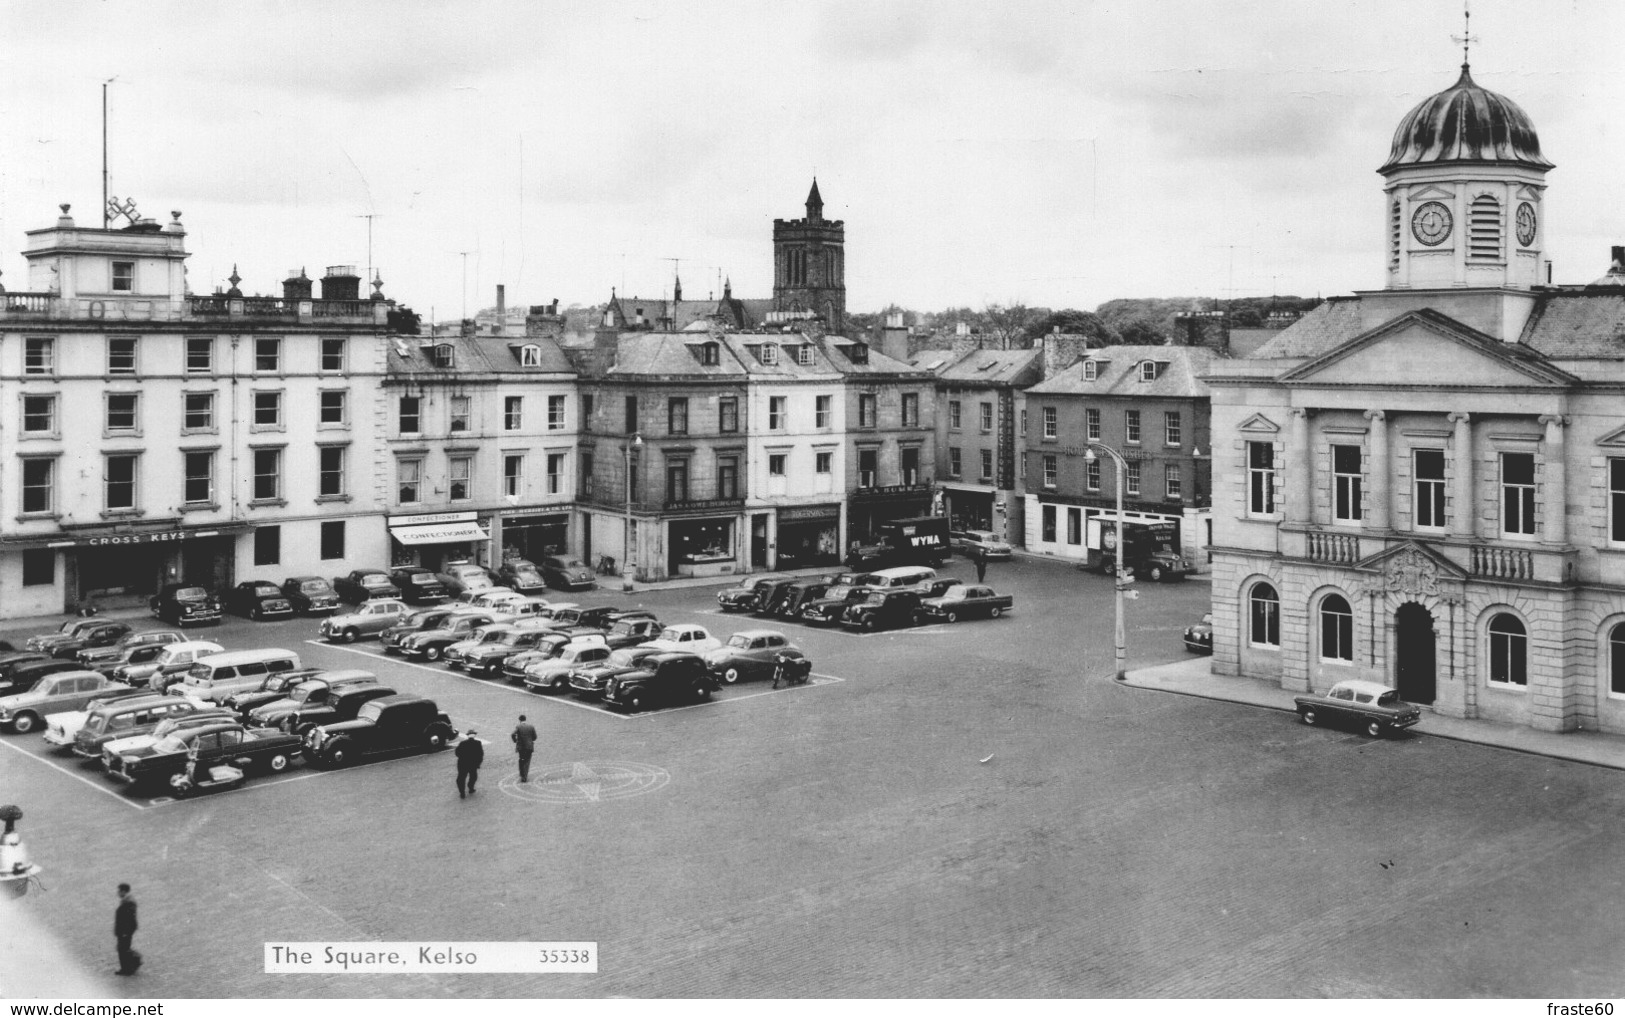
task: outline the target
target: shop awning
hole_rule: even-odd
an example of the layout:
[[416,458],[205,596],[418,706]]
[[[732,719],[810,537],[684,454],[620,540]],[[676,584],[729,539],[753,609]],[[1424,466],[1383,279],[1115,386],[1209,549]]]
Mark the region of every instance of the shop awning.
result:
[[402,545],[409,546],[470,541],[483,541],[491,539],[489,534],[472,521],[455,523],[389,528],[392,537]]

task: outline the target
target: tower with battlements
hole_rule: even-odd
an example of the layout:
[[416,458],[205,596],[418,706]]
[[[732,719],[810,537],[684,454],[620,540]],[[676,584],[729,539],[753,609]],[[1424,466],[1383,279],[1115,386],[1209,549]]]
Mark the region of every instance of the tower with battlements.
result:
[[839,334],[843,331],[846,300],[844,280],[844,223],[839,220],[831,221],[824,219],[822,198],[815,178],[807,198],[805,218],[791,220],[775,219],[773,230],[775,263],[774,306],[777,311],[813,311],[824,319],[830,332]]

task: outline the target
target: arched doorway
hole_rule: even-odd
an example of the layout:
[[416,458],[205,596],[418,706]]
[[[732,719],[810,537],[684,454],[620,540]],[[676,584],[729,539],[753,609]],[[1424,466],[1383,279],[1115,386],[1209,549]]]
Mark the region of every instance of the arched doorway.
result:
[[1396,686],[1402,699],[1416,704],[1432,704],[1436,697],[1436,670],[1434,620],[1430,612],[1420,604],[1408,601],[1395,612],[1396,638]]

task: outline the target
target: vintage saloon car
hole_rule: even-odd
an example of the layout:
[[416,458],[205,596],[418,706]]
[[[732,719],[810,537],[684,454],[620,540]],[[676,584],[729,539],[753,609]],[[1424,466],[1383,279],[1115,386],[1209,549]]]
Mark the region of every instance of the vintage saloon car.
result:
[[531,561],[524,559],[510,559],[503,562],[497,573],[497,582],[512,590],[523,594],[540,593],[546,589],[546,581],[539,568]]
[[340,598],[351,603],[360,604],[375,598],[399,599],[401,591],[391,580],[387,571],[374,568],[361,568],[353,570],[344,576],[334,578],[333,587]]
[[799,615],[805,623],[816,625],[832,625],[840,622],[848,608],[857,603],[867,600],[871,589],[859,584],[831,586],[822,597],[806,602]]
[[390,580],[401,590],[401,599],[412,605],[430,605],[443,603],[449,599],[447,588],[435,574],[425,569],[417,567],[399,568],[390,574]]
[[531,649],[539,644],[549,634],[549,630],[537,626],[518,623],[488,625],[476,638],[455,643],[445,650],[444,661],[448,667],[466,670],[470,675],[500,676],[505,661],[514,655]]
[[[187,698],[158,695],[122,698],[96,707],[85,714],[70,737],[67,723],[62,726],[61,735],[77,756],[100,761],[104,747],[115,740],[151,733],[167,720],[194,715],[206,711],[213,713],[214,709]],[[53,731],[47,728],[47,742]]]
[[919,621],[927,623],[941,620],[952,623],[964,619],[981,617],[997,618],[1013,607],[1013,596],[996,594],[989,586],[957,584],[949,587],[938,596],[923,598],[918,609]]
[[181,681],[192,664],[199,658],[223,652],[223,646],[212,641],[182,641],[162,646],[154,658],[140,661],[131,660],[114,668],[110,676],[117,681],[133,685],[146,685],[160,692],[174,682]]
[[240,719],[247,722],[251,711],[264,705],[286,698],[303,682],[324,674],[324,669],[306,667],[273,673],[264,678],[258,688],[233,694],[221,701],[221,705],[230,710]]
[[23,649],[73,661],[81,648],[104,647],[114,644],[131,632],[131,626],[123,622],[102,618],[78,618],[63,623],[58,631],[48,634],[29,636]]
[[633,616],[617,619],[609,628],[605,635],[605,641],[613,649],[638,646],[656,638],[663,627],[657,618],[643,616]]
[[129,633],[114,644],[107,646],[81,649],[76,656],[79,666],[108,674],[119,665],[132,661],[153,659],[162,647],[172,643],[182,642],[185,638],[180,632],[168,630]]
[[467,592],[476,592],[492,588],[497,585],[488,570],[477,564],[465,561],[447,563],[444,568],[436,577],[449,597],[454,599]]
[[162,586],[158,592],[149,599],[149,608],[155,617],[170,625],[181,627],[191,624],[217,624],[221,621],[222,613],[219,599],[202,586],[196,584],[170,583]]
[[237,584],[226,596],[226,610],[237,615],[257,620],[284,618],[294,616],[295,610],[291,602],[276,585],[264,580],[248,580]]
[[41,679],[30,689],[0,698],[0,727],[20,734],[35,730],[42,724],[45,715],[58,712],[83,710],[92,701],[113,692],[130,689],[126,684],[114,682],[95,671],[72,669],[48,675]]
[[596,575],[577,558],[547,556],[540,564],[540,569],[549,587],[561,590],[588,589],[595,587],[597,582]]
[[772,678],[781,656],[787,659],[787,668],[794,669],[797,676],[806,659],[805,654],[789,642],[784,634],[773,630],[758,629],[741,631],[732,635],[724,647],[705,653],[704,658],[712,673],[729,685],[744,679]]
[[254,727],[279,727],[285,730],[297,730],[297,723],[290,724],[290,719],[296,719],[300,713],[326,703],[333,694],[335,687],[345,684],[377,684],[377,678],[368,672],[348,669],[321,672],[318,676],[306,678],[290,690],[285,696],[252,708],[243,722]]
[[1373,738],[1417,724],[1420,719],[1420,709],[1400,699],[1397,690],[1372,681],[1362,680],[1345,680],[1335,684],[1324,694],[1305,694],[1294,697],[1298,714],[1305,724],[1316,725],[1328,720],[1351,721]]
[[476,630],[506,620],[506,616],[488,612],[473,611],[447,616],[437,627],[421,629],[404,637],[398,645],[399,653],[408,658],[421,658],[428,661],[438,661],[447,648],[458,642],[472,638]]
[[504,661],[502,674],[509,683],[524,683],[528,668],[536,663],[556,657],[565,647],[579,643],[590,643],[606,646],[602,632],[573,627],[544,630],[544,634],[532,648],[510,656]]
[[661,630],[657,637],[644,645],[668,651],[682,651],[698,655],[722,647],[722,641],[709,633],[704,627],[693,624],[679,624],[668,626]]
[[1013,551],[1010,545],[989,530],[949,531],[950,543],[954,550],[971,557],[979,555],[987,561],[1012,559]]
[[299,576],[285,579],[280,589],[296,611],[310,615],[330,613],[339,610],[340,598],[327,579],[317,576]]
[[1202,614],[1201,621],[1188,627],[1184,630],[1183,639],[1184,645],[1188,650],[1198,653],[1212,654],[1212,612]]
[[774,614],[781,618],[792,619],[799,618],[806,606],[824,597],[834,584],[824,580],[808,580],[802,579],[790,585],[776,606]]
[[600,698],[610,679],[624,673],[636,670],[644,659],[657,654],[667,653],[651,647],[634,646],[614,649],[606,659],[572,669],[569,675],[570,690],[578,697],[593,699]]
[[718,605],[725,612],[739,612],[755,610],[761,602],[762,596],[777,583],[786,581],[790,578],[779,575],[767,575],[743,582],[736,586],[723,589],[716,594]]
[[604,702],[632,711],[669,704],[684,704],[705,701],[719,688],[716,678],[711,674],[702,658],[695,654],[683,652],[662,652],[650,656],[641,661],[638,668],[609,679],[602,695]]
[[319,631],[322,639],[332,641],[354,642],[363,636],[379,635],[401,621],[411,610],[404,601],[393,598],[380,598],[359,604],[353,612],[329,617],[322,622]]
[[914,625],[922,599],[917,591],[904,589],[888,590],[870,590],[868,597],[849,606],[841,619],[841,624],[846,627],[872,631],[885,628]]
[[404,639],[424,629],[436,628],[449,617],[467,613],[473,609],[460,605],[442,605],[437,607],[413,611],[403,616],[379,634],[380,643],[385,653],[397,653]]
[[108,742],[102,748],[101,762],[104,768],[112,757],[131,749],[151,745],[173,732],[187,730],[209,724],[238,721],[228,710],[214,705],[208,705],[191,713],[174,715],[162,721],[151,731],[147,733],[119,737]]
[[313,728],[306,733],[304,743],[307,759],[319,767],[338,767],[346,765],[363,755],[410,749],[436,750],[445,746],[459,735],[446,714],[440,711],[434,701],[410,694],[398,694],[374,700],[363,705],[355,718]]
[[612,654],[610,649],[601,639],[590,641],[574,641],[561,647],[555,655],[534,662],[526,667],[523,681],[526,687],[534,691],[562,692],[569,688],[570,671],[606,660]]
[[33,675],[21,680],[17,676],[18,671],[26,665],[36,665],[47,661],[59,666],[61,671],[84,667],[71,662],[61,661],[36,652],[8,652],[0,655],[0,696],[22,691],[32,686],[39,676]]
[[201,766],[228,764],[244,769],[259,769],[269,773],[281,773],[300,755],[301,743],[297,736],[272,729],[248,728],[237,722],[230,721],[174,731],[150,745],[127,748],[116,754],[104,753],[104,765],[110,778],[135,786],[153,787],[162,784],[192,765],[193,758]]

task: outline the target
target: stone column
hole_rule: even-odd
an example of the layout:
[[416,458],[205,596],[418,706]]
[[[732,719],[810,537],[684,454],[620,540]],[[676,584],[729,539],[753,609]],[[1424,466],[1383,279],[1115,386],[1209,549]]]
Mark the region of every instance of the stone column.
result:
[[1287,445],[1283,466],[1287,467],[1287,482],[1285,504],[1285,522],[1303,524],[1310,523],[1314,480],[1313,471],[1313,451],[1309,440],[1308,411],[1304,408],[1293,408],[1290,412],[1290,420]]
[[1545,513],[1543,541],[1548,544],[1563,545],[1567,543],[1566,522],[1567,504],[1566,477],[1566,455],[1564,429],[1568,419],[1562,415],[1545,415],[1538,419],[1545,427],[1545,436],[1542,446],[1542,456],[1545,462],[1544,487],[1544,505]]
[[1368,410],[1363,415],[1369,422],[1367,447],[1369,458],[1370,495],[1365,520],[1366,527],[1372,530],[1385,531],[1391,527],[1392,480],[1389,462],[1388,437],[1384,410]]
[[1448,414],[1446,419],[1454,425],[1454,439],[1453,462],[1454,468],[1453,491],[1454,511],[1450,519],[1451,535],[1471,540],[1476,534],[1477,520],[1479,516],[1474,479],[1476,462],[1470,415],[1462,412]]

